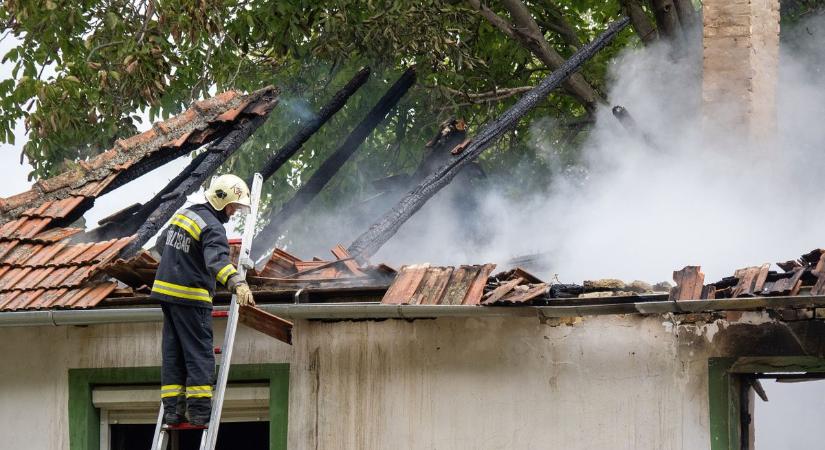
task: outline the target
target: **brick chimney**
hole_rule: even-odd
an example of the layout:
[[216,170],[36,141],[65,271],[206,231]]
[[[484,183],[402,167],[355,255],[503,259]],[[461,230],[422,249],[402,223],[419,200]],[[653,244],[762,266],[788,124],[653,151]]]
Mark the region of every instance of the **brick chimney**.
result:
[[706,123],[724,127],[723,129],[743,129],[755,143],[771,143],[776,131],[776,91],[779,51],[779,0],[703,0],[703,104]]

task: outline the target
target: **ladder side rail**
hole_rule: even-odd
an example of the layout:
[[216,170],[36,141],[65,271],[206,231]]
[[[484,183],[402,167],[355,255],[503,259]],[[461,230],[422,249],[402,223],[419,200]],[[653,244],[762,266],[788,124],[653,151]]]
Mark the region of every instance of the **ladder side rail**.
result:
[[161,450],[163,449],[159,446],[160,442],[161,433],[164,432],[162,429],[163,416],[164,410],[162,401],[161,401],[157,420],[155,429],[154,429],[152,450]]
[[[221,361],[216,388],[213,398],[212,410],[209,425],[202,436],[200,450],[214,450],[216,445],[222,410],[222,406],[227,383],[238,320],[239,308],[237,301],[237,296],[233,294],[231,301],[225,334]],[[246,279],[246,273],[251,260],[250,255],[252,240],[254,235],[263,180],[260,174],[256,172],[253,181],[250,212],[247,216],[244,231],[242,238],[239,258],[238,271],[241,279]]]

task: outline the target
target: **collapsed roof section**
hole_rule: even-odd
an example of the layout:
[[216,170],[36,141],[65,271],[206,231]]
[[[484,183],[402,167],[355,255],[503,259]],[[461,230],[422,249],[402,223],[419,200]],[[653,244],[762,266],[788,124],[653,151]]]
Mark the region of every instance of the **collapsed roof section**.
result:
[[268,87],[247,95],[230,91],[196,103],[181,114],[153,125],[152,129],[124,140],[118,140],[113,148],[87,161],[80,161],[75,168],[54,177],[36,182],[30,190],[0,200],[0,310],[11,310],[65,307],[74,308],[92,307],[115,291],[117,283],[106,279],[101,268],[116,260],[119,254],[134,238],[130,236],[84,243],[73,243],[71,238],[85,230],[70,225],[92,207],[96,198],[176,158],[227,135],[245,118],[268,115],[277,102],[274,88]]

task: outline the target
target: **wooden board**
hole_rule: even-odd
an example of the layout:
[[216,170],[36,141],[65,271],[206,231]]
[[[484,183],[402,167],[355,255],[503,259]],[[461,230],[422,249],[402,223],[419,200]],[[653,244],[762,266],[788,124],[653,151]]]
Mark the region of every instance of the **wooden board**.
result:
[[344,247],[339,243],[336,247],[331,250],[331,252],[337,259],[342,260],[347,260],[343,262],[345,267],[355,275],[358,276],[364,275],[364,273],[360,270],[357,262],[353,260],[349,254]]
[[241,306],[239,310],[239,323],[254,329],[258,331],[288,344],[292,345],[292,323],[258,308],[253,306]]

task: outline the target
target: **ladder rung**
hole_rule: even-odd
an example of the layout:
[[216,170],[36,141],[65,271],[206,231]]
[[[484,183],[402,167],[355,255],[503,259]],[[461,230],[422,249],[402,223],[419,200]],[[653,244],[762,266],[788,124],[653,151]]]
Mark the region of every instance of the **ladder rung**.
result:
[[222,352],[222,351],[221,347],[217,346],[213,348],[213,350],[215,354],[221,354]]
[[204,425],[194,425],[190,423],[186,422],[182,422],[178,424],[164,425],[164,429],[172,431],[197,430],[203,430],[209,428]]
[[213,310],[211,314],[213,318],[224,318],[228,317],[228,311],[219,311]]

